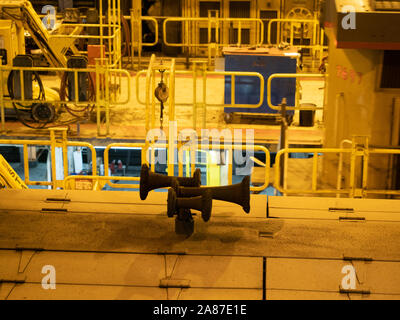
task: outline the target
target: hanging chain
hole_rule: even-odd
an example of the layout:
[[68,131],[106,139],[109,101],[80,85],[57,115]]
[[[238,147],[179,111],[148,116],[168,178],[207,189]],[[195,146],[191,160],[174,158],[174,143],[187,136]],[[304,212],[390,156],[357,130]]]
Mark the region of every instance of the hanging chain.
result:
[[[164,99],[161,99],[160,104],[161,102],[160,111],[160,128],[162,131],[163,127],[163,123],[164,107]],[[164,85],[166,89],[166,85],[163,82],[163,77],[165,70],[159,70],[161,75],[161,80],[159,84],[164,90],[165,92]]]
[[161,75],[161,79],[156,89],[155,90],[155,97],[159,100],[161,105],[160,114],[160,125],[161,131],[163,128],[164,101],[165,102],[166,102],[169,96],[169,92],[168,88],[164,82],[163,81],[163,75],[165,71],[166,70],[159,70],[159,71]]

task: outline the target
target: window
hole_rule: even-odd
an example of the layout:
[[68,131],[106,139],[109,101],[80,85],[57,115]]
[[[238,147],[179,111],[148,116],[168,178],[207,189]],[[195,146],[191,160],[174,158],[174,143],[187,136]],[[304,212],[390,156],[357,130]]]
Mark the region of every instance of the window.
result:
[[200,2],[199,7],[200,5],[200,17],[208,17],[208,11],[211,10],[216,10],[220,11],[220,2],[214,2],[202,1],[204,2]]
[[380,83],[380,88],[400,88],[400,50],[388,50],[384,52],[383,56],[382,69]]
[[[278,13],[277,11],[261,10],[260,13],[260,18],[262,19],[264,26],[264,44],[268,43],[268,23],[270,19],[274,19],[278,17]],[[271,26],[271,36],[270,34],[271,43],[276,43],[277,41],[277,23],[273,23]]]
[[230,1],[229,8],[229,14],[230,18],[250,18],[250,1]]

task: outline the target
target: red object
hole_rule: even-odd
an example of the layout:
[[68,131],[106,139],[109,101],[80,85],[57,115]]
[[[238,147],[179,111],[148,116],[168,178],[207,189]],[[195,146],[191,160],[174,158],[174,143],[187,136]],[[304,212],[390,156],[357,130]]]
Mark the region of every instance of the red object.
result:
[[[103,45],[88,45],[88,68],[94,68],[96,63],[96,59],[101,58],[105,58],[105,46]],[[93,81],[94,87],[96,87],[96,74],[92,72],[91,74],[90,74]],[[101,55],[101,49],[103,46],[103,55]]]
[[95,64],[95,59],[100,58],[101,58],[101,47],[103,47],[103,58],[105,58],[105,46],[103,45],[88,45],[88,65],[90,65],[94,66]]

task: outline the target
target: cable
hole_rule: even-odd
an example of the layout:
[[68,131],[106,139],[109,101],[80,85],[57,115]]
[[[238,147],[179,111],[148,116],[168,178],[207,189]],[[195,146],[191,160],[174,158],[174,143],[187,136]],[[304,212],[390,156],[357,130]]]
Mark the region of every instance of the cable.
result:
[[130,44],[131,38],[129,25],[122,13],[121,15],[121,21],[123,29],[124,39],[125,47],[124,45],[124,50],[122,54],[122,56],[126,57],[131,55],[131,49]]
[[[69,81],[68,72],[65,72],[62,77],[61,81],[60,90],[60,100],[65,101],[68,99],[70,101],[70,97],[67,92],[67,88],[69,87]],[[69,106],[68,107],[68,103],[66,103],[62,105],[67,111],[69,113],[73,116],[81,119],[81,115],[77,115],[76,112],[85,113],[83,112],[90,113],[93,111],[95,104],[89,104],[86,106],[80,109],[74,109]],[[94,85],[92,77],[88,73],[88,93],[87,91],[88,97],[87,101],[93,101],[95,96],[94,87]],[[79,98],[79,92],[75,93]]]
[[[75,119],[64,121],[59,121],[51,125],[48,125],[52,122],[50,121],[39,122],[32,118],[32,109],[37,104],[33,104],[28,107],[18,103],[12,103],[18,119],[21,123],[30,128],[35,129],[41,129],[50,128],[72,124],[79,120],[83,120],[82,116],[74,115]],[[43,84],[37,72],[33,72],[34,76],[33,82],[37,81],[40,89],[38,97],[31,100],[45,100],[45,93]],[[14,94],[13,85],[14,76],[17,71],[14,70],[10,72],[7,83],[10,98],[13,100],[15,98]],[[24,117],[28,116],[32,119],[24,119]],[[36,126],[32,125],[33,123],[37,124]],[[21,114],[25,112],[25,115]]]
[[[37,129],[43,129],[49,121],[41,123],[37,126],[33,126],[32,123],[38,123],[36,120],[32,119],[32,109],[37,104],[32,104],[28,107],[23,105],[24,104],[12,102],[13,107],[16,113],[17,118],[21,123],[30,128]],[[39,94],[37,98],[32,97],[32,100],[45,100],[45,93],[43,85],[39,75],[36,71],[32,71],[31,75],[35,76],[29,80],[33,81],[31,82],[37,81],[39,88]],[[20,71],[12,70],[9,74],[7,81],[7,85],[10,98],[14,100],[15,97],[14,92],[14,78],[15,74]],[[28,113],[32,120],[24,119],[21,112]],[[22,90],[25,88],[21,88],[21,92]]]

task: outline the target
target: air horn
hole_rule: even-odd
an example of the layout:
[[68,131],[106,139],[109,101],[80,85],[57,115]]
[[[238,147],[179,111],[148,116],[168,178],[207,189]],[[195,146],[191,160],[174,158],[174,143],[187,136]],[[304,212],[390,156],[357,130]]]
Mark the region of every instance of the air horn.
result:
[[196,169],[192,177],[174,177],[156,173],[151,172],[147,164],[143,164],[141,169],[140,180],[140,196],[141,200],[145,200],[149,192],[155,189],[167,187],[171,187],[173,181],[177,180],[180,186],[191,187],[199,187],[201,184],[201,173],[200,169]]
[[[200,211],[202,215],[202,219],[206,222],[210,219],[211,215],[212,207],[212,194],[210,190],[205,190],[200,196],[182,198],[178,198],[175,190],[180,186],[172,186],[168,191],[168,200],[167,213],[168,217],[173,217],[176,213],[179,219],[184,220],[180,213],[188,211],[180,209],[192,209]],[[177,182],[174,183],[177,184]]]
[[200,196],[204,194],[209,191],[211,191],[212,199],[225,201],[234,203],[240,205],[246,213],[250,213],[250,176],[245,176],[242,181],[243,182],[237,184],[228,186],[208,187],[185,187],[178,184],[172,184],[172,188],[173,186],[178,199],[183,198]]

